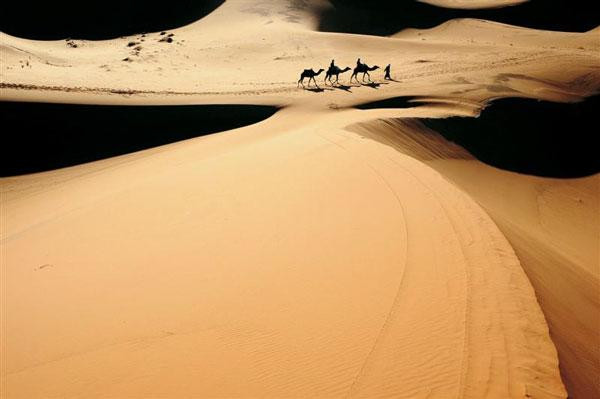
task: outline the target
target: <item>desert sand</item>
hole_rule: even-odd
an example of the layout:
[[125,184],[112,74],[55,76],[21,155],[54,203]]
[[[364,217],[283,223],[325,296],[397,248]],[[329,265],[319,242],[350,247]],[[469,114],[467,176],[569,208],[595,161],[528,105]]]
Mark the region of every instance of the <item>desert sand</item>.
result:
[[[599,205],[599,175],[572,180],[534,177],[492,168],[421,124],[417,119],[476,115],[496,98],[522,97],[564,102],[577,101],[596,93],[600,87],[599,30],[583,33],[539,31],[479,20],[454,20],[429,30],[405,30],[388,38],[315,31],[319,3],[302,7],[291,1],[229,1],[198,22],[173,30],[171,44],[159,32],[105,41],[33,41],[0,34],[2,100],[108,104],[261,104],[282,107],[273,117],[250,126],[68,168],[0,179],[2,290],[2,398],[284,397],[513,398],[567,398],[590,398],[600,394]],[[383,82],[381,70],[371,74],[381,85],[348,85],[349,72],[339,78],[348,86],[338,90],[321,84],[322,93],[299,89],[296,83],[303,68],[325,68],[333,57],[340,66],[353,66],[358,56],[370,65],[393,65],[391,82]],[[403,109],[355,109],[357,104],[402,96],[418,97],[423,106]]]

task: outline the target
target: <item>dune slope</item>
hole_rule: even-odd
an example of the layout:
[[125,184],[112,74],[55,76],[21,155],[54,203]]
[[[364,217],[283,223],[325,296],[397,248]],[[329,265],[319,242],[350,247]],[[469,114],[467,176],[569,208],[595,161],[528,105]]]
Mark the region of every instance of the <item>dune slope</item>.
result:
[[600,271],[598,260],[600,249],[600,175],[574,179],[556,179],[522,175],[493,168],[476,160],[464,150],[419,123],[389,120],[366,122],[348,128],[363,136],[386,144],[431,166],[466,192],[488,212],[513,247],[533,286],[549,324],[552,338],[558,349],[562,372],[571,397],[578,398],[596,397],[600,392],[597,376],[600,372],[600,352],[596,343],[600,342]]
[[[103,171],[77,176],[31,193],[17,193],[2,205],[8,219],[3,232],[5,313],[5,393],[7,397],[89,396],[304,397],[308,396],[397,397],[564,397],[555,351],[532,290],[510,246],[483,210],[430,168],[380,143],[365,141],[356,135],[336,128],[330,117],[296,130],[289,125],[305,114],[289,115],[283,132],[265,122],[226,136],[216,135],[164,147],[161,151]],[[236,139],[264,129],[273,135],[236,145]],[[346,111],[335,118],[341,124],[360,111]]]

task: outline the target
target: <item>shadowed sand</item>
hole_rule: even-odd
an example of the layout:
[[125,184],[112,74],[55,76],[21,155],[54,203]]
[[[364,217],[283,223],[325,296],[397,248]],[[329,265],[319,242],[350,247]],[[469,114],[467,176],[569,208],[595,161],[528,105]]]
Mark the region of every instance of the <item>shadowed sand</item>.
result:
[[[427,31],[407,30],[389,38],[316,32],[318,6],[281,2],[228,1],[201,21],[173,31],[172,42],[162,41],[160,33],[96,42],[37,42],[2,35],[2,99],[97,104],[259,104],[283,107],[270,118],[249,126],[54,171],[0,179],[2,278],[2,396],[7,398],[70,397],[243,397],[566,398],[565,382],[573,398],[585,398],[598,392],[595,324],[599,303],[593,299],[599,278],[594,256],[597,250],[598,178],[556,179],[527,176],[486,166],[414,119],[477,115],[493,98],[524,97],[567,102],[597,93],[600,80],[595,33],[562,33],[532,30],[478,20],[452,21]],[[357,84],[315,92],[295,88],[301,70],[327,66],[333,54],[339,66],[352,66],[358,56],[371,65],[393,63],[392,82],[381,82],[382,75],[373,72],[374,88]],[[420,106],[356,109],[353,105],[395,98],[418,98]]]

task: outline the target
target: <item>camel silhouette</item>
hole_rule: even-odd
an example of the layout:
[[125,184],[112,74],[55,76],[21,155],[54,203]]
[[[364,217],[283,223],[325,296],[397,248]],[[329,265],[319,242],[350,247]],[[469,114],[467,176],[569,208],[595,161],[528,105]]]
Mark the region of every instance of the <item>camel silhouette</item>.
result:
[[370,67],[366,64],[361,63],[357,62],[357,66],[354,70],[350,79],[350,83],[354,77],[359,84],[360,82],[358,81],[357,74],[359,73],[363,73],[362,81],[364,82],[365,76],[368,76],[370,82],[370,80],[371,80],[369,72],[380,68],[377,66]]
[[316,83],[315,77],[317,76],[325,70],[320,68],[318,72],[315,72],[312,68],[310,69],[306,69],[301,73],[300,78],[298,82],[298,87],[301,83],[304,88],[304,82],[303,84],[304,79],[308,77],[308,79],[309,77],[308,86],[310,86],[310,81],[313,80],[315,84],[315,85],[318,89],[317,81]]
[[[328,81],[333,84],[339,83],[338,82],[339,78],[339,74],[351,70],[350,66],[343,69],[343,70],[338,67],[334,65],[335,66],[330,66],[326,74],[324,82],[327,83],[327,80]],[[333,81],[331,80],[334,75],[336,78],[335,82],[331,82]]]

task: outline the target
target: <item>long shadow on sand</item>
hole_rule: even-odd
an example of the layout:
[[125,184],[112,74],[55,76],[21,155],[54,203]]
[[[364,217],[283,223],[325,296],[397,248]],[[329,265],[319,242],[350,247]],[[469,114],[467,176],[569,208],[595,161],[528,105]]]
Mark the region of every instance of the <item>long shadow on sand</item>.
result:
[[398,0],[394,1],[380,0],[330,0],[333,7],[325,9],[320,16],[319,31],[368,34],[375,35],[390,35],[406,28],[432,28],[454,18],[475,18],[538,29],[581,32],[589,31],[599,25],[596,0],[531,0],[519,5],[497,9],[477,10],[465,10],[441,8],[413,0]]
[[271,116],[277,111],[276,107],[245,105],[154,106],[119,106],[0,102],[0,115],[5,127],[3,132],[0,168],[0,176],[10,176],[45,171],[111,157],[208,134],[237,128],[259,122]]
[[108,39],[145,32],[155,32],[180,27],[201,19],[223,4],[225,0],[204,0],[169,2],[130,0],[126,1],[118,0],[88,1],[58,0],[56,1],[42,1],[33,3],[24,1],[4,1],[0,15],[0,31],[19,37],[42,40],[54,40],[66,38],[99,40]]
[[600,96],[596,96],[579,103],[566,104],[514,98],[495,101],[491,106],[484,110],[479,118],[454,117],[446,119],[427,119],[423,121],[425,125],[440,133],[447,139],[463,147],[481,161],[496,167],[516,172],[540,176],[564,178],[589,176],[600,172],[600,158],[597,153],[600,146],[600,138],[597,132]]
[[322,93],[326,91],[331,91],[335,90],[333,88],[323,87],[314,87],[308,88],[310,87],[304,87],[303,89],[306,91],[308,91],[316,93]]

